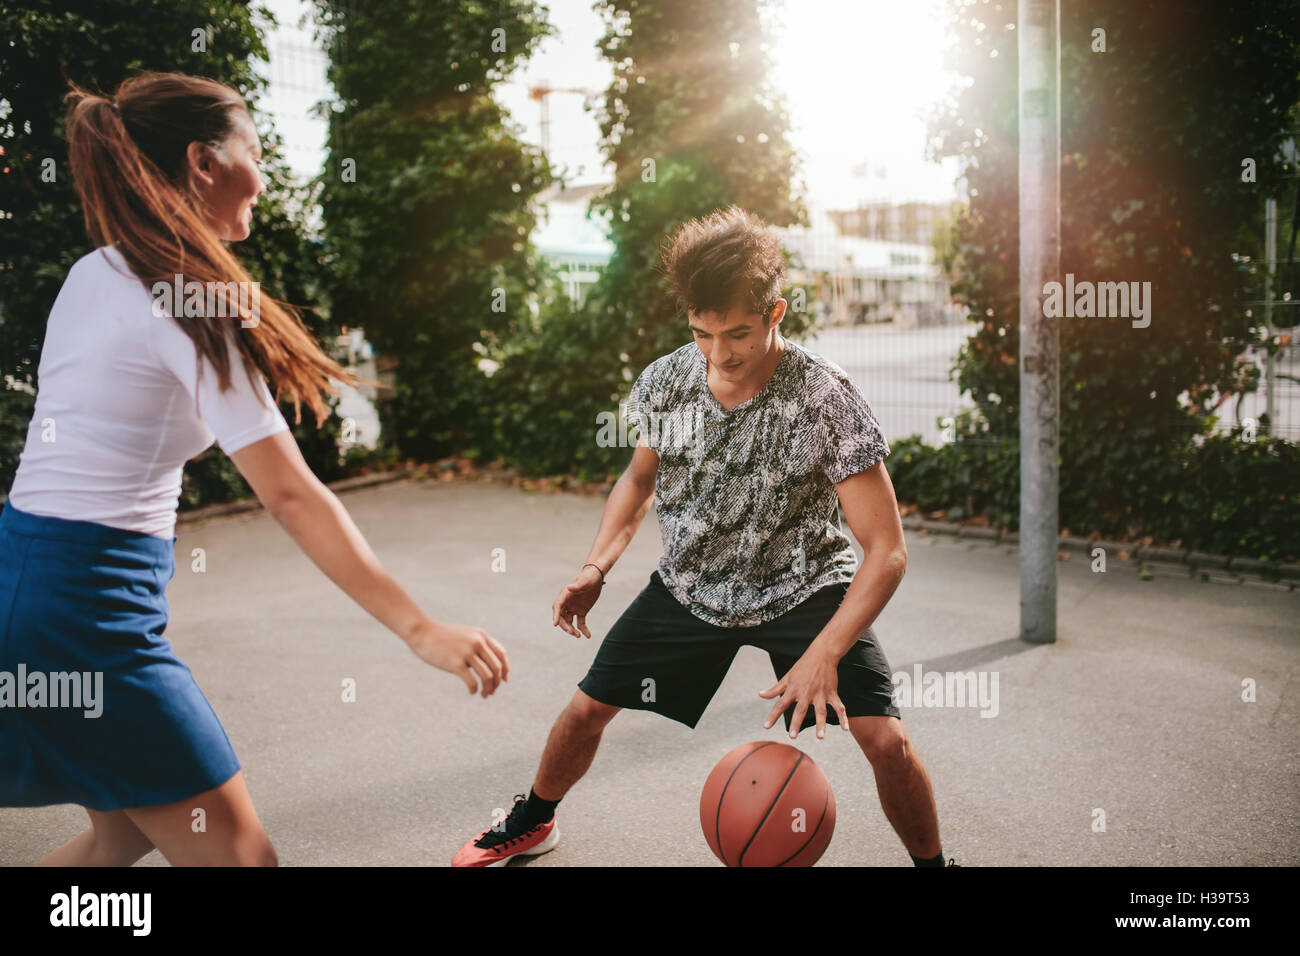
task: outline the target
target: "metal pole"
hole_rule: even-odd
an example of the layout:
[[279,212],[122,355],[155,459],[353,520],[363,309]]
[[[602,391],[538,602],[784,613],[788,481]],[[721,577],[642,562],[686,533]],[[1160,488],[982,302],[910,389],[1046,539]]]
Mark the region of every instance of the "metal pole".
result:
[[[1271,198],[1266,200],[1265,220],[1265,275],[1264,298],[1265,327],[1270,343],[1276,332],[1272,322],[1272,279],[1277,258],[1276,242],[1277,234],[1277,201]],[[1270,348],[1266,348],[1264,357],[1265,369],[1265,397],[1267,425],[1258,429],[1262,433],[1275,434],[1276,364],[1275,358]]]
[[1044,284],[1064,280],[1060,274],[1060,97],[1059,0],[1018,0],[1019,97],[1020,355],[1020,530],[1021,640],[1047,644],[1056,640],[1059,464],[1059,330],[1056,320],[1043,314]]

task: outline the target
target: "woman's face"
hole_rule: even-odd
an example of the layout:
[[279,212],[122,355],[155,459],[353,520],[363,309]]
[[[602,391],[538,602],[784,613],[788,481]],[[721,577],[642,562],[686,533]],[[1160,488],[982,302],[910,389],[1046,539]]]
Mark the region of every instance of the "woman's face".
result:
[[216,147],[196,142],[189,144],[188,155],[191,176],[206,207],[210,223],[220,238],[227,241],[239,241],[247,238],[251,230],[252,208],[265,188],[261,170],[262,148],[252,121],[244,111],[238,109],[232,116],[232,130],[225,142]]

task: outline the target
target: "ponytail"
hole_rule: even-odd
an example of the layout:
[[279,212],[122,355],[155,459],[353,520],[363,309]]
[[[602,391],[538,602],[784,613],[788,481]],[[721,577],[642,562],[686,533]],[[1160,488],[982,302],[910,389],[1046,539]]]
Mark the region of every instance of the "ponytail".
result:
[[247,295],[239,296],[234,290],[251,288],[248,273],[206,221],[201,198],[187,173],[186,148],[190,142],[221,143],[232,130],[232,111],[248,110],[240,93],[213,80],[181,74],[145,73],[122,82],[112,99],[74,86],[64,99],[68,106],[66,132],[72,176],[81,200],[88,235],[96,246],[116,244],[133,273],[151,290],[159,282],[171,289],[178,275],[212,292],[216,312],[229,318],[185,316],[174,302],[171,316],[195,344],[200,370],[205,357],[214,365],[222,392],[230,387],[231,365],[228,348],[233,328],[239,328],[233,339],[248,378],[256,386],[259,372],[274,384],[277,403],[283,395],[293,400],[297,425],[303,402],[315,413],[318,428],[330,414],[322,393],[338,394],[332,380],[355,386],[359,380],[326,355],[293,306],[264,294],[252,309]]

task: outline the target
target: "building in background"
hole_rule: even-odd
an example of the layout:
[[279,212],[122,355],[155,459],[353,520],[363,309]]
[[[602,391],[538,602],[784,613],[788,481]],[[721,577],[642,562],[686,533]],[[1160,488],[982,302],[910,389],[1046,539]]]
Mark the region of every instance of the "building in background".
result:
[[861,202],[856,209],[830,211],[830,216],[841,233],[847,236],[930,246],[935,229],[950,213],[949,204],[929,202],[911,202],[893,203],[886,201]]
[[857,211],[810,209],[810,226],[781,228],[777,230],[794,259],[790,276],[793,286],[806,288],[808,310],[824,325],[856,325],[888,322],[899,328],[918,328],[961,323],[964,311],[952,303],[948,281],[941,269],[929,240],[938,215],[931,208],[924,233],[919,230],[916,209],[927,204],[907,203],[897,205],[873,204],[877,211],[876,223],[893,224],[868,237],[844,228],[871,221]]
[[539,253],[558,269],[570,302],[579,307],[585,300],[587,292],[612,254],[613,246],[604,223],[588,209],[592,198],[610,186],[607,182],[586,185],[554,186],[538,195],[539,213],[532,240]]
[[[825,325],[892,323],[897,327],[926,327],[961,322],[963,311],[952,304],[948,285],[929,242],[935,225],[947,211],[943,204],[906,203],[894,205],[875,203],[850,211],[810,209],[810,227],[779,227],[775,230],[794,259],[790,273],[791,285],[805,289],[805,308]],[[614,249],[604,224],[588,211],[590,200],[609,186],[608,182],[563,188],[554,187],[539,196],[539,220],[532,239],[539,252],[559,270],[571,302],[580,305]]]

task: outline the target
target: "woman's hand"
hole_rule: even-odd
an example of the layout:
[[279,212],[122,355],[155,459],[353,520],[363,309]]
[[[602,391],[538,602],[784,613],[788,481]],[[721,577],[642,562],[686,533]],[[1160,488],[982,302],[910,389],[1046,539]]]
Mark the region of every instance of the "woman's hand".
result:
[[502,680],[508,680],[509,666],[506,650],[481,628],[428,621],[416,628],[407,642],[412,651],[426,663],[459,676],[466,683],[470,694],[480,690],[484,699],[494,693]]
[[581,636],[572,624],[575,614],[577,619],[577,626],[588,639],[592,636],[585,623],[585,617],[600,595],[603,584],[603,577],[598,569],[588,564],[563,589],[553,605],[553,626],[558,626],[574,637]]

